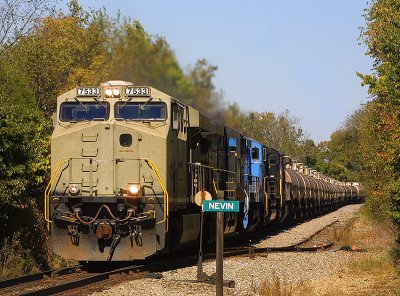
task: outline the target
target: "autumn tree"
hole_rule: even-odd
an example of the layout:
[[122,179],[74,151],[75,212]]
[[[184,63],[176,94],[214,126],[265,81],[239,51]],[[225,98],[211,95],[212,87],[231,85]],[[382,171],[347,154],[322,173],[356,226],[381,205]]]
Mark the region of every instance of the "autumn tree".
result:
[[107,39],[105,30],[101,23],[104,16],[101,11],[90,15],[82,11],[74,0],[70,4],[70,14],[66,15],[62,13],[46,17],[37,22],[30,34],[20,38],[19,42],[9,50],[4,60],[9,62],[14,69],[24,69],[24,73],[29,81],[39,106],[49,114],[55,105],[55,99],[57,95],[82,83],[89,85],[96,84],[107,76],[109,67],[105,66],[109,59],[105,43]]
[[399,24],[400,14],[400,0],[372,0],[365,16],[367,25],[362,33],[364,41],[368,48],[367,54],[374,60],[373,73],[364,75],[359,74],[364,84],[368,86],[372,100],[366,106],[365,124],[363,128],[363,155],[367,165],[366,174],[371,197],[383,204],[391,203],[391,213],[395,222],[400,226],[400,86],[400,28]]

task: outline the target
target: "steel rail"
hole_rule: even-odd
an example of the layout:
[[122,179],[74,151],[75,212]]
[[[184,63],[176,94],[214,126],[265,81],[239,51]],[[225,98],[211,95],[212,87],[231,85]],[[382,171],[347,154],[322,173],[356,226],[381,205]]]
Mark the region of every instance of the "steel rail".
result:
[[133,266],[125,267],[102,273],[87,276],[87,277],[76,279],[58,284],[43,288],[38,290],[25,292],[24,292],[19,295],[32,296],[45,296],[63,292],[74,289],[78,288],[98,282],[104,281],[109,279],[113,275],[123,273],[128,273],[131,271],[139,272],[148,266],[144,265],[135,265]]
[[[300,247],[297,245],[281,247],[273,247],[251,248],[245,248],[233,249],[225,251],[224,254],[225,257],[229,257],[241,255],[250,255],[262,253],[271,253],[276,252],[274,253],[285,252],[314,252],[330,248],[334,245],[334,242],[330,242],[330,243],[319,246],[311,247]],[[211,255],[215,256],[215,254]],[[207,255],[204,256],[207,257]]]
[[0,281],[0,289],[3,289],[18,285],[19,285],[35,281],[44,279],[46,276],[52,278],[57,275],[62,275],[69,274],[75,272],[76,272],[77,269],[82,267],[82,265],[73,265],[73,266],[50,270],[38,273],[5,280]]

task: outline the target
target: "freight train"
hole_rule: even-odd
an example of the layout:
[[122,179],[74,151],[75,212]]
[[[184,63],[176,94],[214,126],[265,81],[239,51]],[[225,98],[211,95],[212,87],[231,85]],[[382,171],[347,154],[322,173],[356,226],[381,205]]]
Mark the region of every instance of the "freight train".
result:
[[45,192],[45,219],[51,232],[52,245],[55,253],[65,258],[83,261],[127,261],[141,259],[195,245],[199,240],[201,218],[204,223],[203,241],[208,242],[215,236],[215,216],[210,214],[201,215],[203,199],[237,200],[240,205],[240,213],[226,213],[224,217],[224,232],[226,237],[235,236],[290,219],[296,219],[362,198],[363,188],[359,183],[341,183],[290,159],[274,149],[252,139],[240,132],[222,124],[214,122],[194,108],[152,87],[146,86],[137,86],[125,81],[108,81],[97,86],[76,88],[58,96],[51,145],[51,178]]

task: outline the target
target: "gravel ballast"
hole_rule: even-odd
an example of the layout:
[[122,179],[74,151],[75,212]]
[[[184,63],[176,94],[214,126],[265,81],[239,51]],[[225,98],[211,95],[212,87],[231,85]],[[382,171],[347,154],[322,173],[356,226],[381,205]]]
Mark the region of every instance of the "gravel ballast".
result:
[[[300,253],[272,253],[249,257],[233,257],[224,259],[224,280],[235,280],[235,288],[224,288],[224,295],[257,295],[257,289],[264,281],[272,281],[275,275],[286,284],[295,284],[328,276],[339,273],[354,256],[363,256],[363,253],[353,253],[342,251],[334,252],[322,251],[324,252]],[[210,284],[196,282],[197,266],[183,268],[164,272],[161,279],[154,279],[148,278],[124,282],[107,290],[92,294],[93,296],[108,295],[118,296],[123,295],[215,295],[215,286]],[[361,205],[348,205],[336,211],[301,224],[270,237],[256,244],[255,247],[283,247],[300,243],[326,226],[336,221],[345,223],[350,221],[360,209]],[[215,272],[215,260],[210,260],[203,263],[203,270],[209,275]]]

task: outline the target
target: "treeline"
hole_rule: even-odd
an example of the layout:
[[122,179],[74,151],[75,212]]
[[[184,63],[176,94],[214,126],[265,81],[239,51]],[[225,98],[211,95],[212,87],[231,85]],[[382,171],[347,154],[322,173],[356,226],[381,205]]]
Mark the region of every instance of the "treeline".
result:
[[368,47],[368,54],[374,61],[372,74],[358,75],[363,79],[363,83],[369,87],[369,93],[373,99],[365,107],[364,124],[360,144],[365,165],[365,178],[370,190],[371,197],[375,199],[377,204],[385,204],[396,224],[400,226],[400,28],[399,24],[400,16],[400,0],[373,0],[366,16],[367,26],[363,33],[364,42]]

